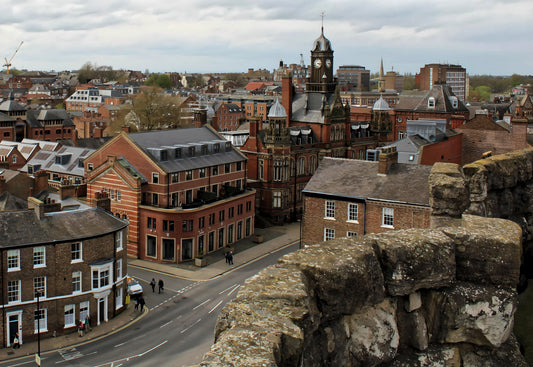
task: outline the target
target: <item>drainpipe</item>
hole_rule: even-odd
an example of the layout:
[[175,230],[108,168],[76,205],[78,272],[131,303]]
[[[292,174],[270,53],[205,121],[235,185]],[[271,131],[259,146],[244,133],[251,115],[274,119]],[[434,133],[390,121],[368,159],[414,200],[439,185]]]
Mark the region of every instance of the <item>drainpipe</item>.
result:
[[297,174],[298,158],[298,154],[295,154],[294,174],[294,180],[293,199],[293,221],[295,221],[297,217],[296,208],[296,203],[297,183]]
[[[4,268],[3,263],[4,265],[4,259],[3,254],[4,256],[4,250],[0,248],[0,262],[1,276],[2,292],[0,297],[1,297],[0,301],[2,305],[2,328],[7,331],[5,323],[6,315],[5,316],[5,311],[4,288],[5,290],[4,283]],[[6,340],[4,337],[4,341],[3,345],[5,349],[7,346]]]
[[363,222],[363,235],[367,234],[366,233],[366,220],[367,216],[366,207],[366,201],[363,201],[363,211],[364,215]]

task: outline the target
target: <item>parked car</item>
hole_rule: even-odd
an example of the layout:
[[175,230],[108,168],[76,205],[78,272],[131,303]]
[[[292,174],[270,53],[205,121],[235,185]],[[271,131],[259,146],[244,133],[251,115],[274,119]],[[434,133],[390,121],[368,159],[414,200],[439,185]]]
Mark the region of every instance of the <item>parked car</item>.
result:
[[127,291],[128,295],[133,296],[137,296],[142,294],[143,293],[143,289],[141,285],[137,280],[132,277],[127,277]]

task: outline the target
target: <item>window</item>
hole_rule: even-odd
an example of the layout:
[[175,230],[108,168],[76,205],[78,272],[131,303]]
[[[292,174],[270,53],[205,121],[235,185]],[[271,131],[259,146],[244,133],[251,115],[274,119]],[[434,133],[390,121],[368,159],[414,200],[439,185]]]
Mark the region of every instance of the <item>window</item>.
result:
[[222,211],[219,211],[219,222],[220,222],[224,221],[225,217],[224,219],[225,215],[225,211],[224,210],[220,210]]
[[159,195],[156,193],[152,193],[152,205],[154,206],[158,206],[159,204],[159,199],[158,201]]
[[110,199],[113,200],[115,199],[115,196],[114,189],[110,189]]
[[237,215],[241,215],[243,212],[243,204],[239,204],[237,207]]
[[301,175],[305,175],[305,159],[304,157],[300,157],[298,161],[298,168],[297,166],[298,173],[296,174]]
[[182,231],[185,232],[189,232],[193,231],[193,220],[184,220],[182,223]]
[[335,230],[333,229],[325,228],[324,231],[324,241],[326,241],[331,240],[335,238]]
[[16,280],[12,281],[8,281],[8,303],[13,303],[22,301],[21,300],[21,281],[19,280]]
[[94,169],[94,165],[91,163],[90,162],[87,166],[88,170],[90,171]]
[[14,155],[12,157],[12,163],[15,164],[17,163],[17,157],[18,156]]
[[46,298],[46,277],[44,276],[34,277],[34,298],[41,297]]
[[171,198],[171,207],[178,207],[179,203],[179,194],[177,193],[172,193]]
[[204,178],[206,175],[206,169],[204,168],[200,168],[199,171],[199,176],[200,178]]
[[191,170],[187,170],[186,173],[186,180],[192,180],[193,178],[193,171]]
[[258,172],[258,178],[261,180],[263,180],[264,176],[264,161],[260,160],[262,161],[259,161]]
[[16,249],[17,250],[8,250],[7,255],[8,272],[9,271],[16,271],[20,270],[20,250]]
[[89,301],[85,301],[80,303],[80,310],[79,308],[80,315],[79,319],[84,321],[89,313]]
[[240,221],[237,224],[237,240],[243,239],[242,238],[242,223],[244,222]]
[[193,202],[193,191],[192,189],[190,190],[186,190],[185,194],[186,204],[189,204]]
[[34,311],[34,327],[35,333],[42,332],[46,332],[47,330],[47,309],[40,309]]
[[228,207],[228,218],[233,218],[234,216],[234,207],[230,207],[229,209]]
[[349,203],[348,206],[348,221],[358,221],[358,204]]
[[159,182],[159,174],[157,173],[153,173],[152,176],[152,183],[154,184],[158,184]]
[[246,212],[252,211],[251,210],[252,206],[252,202],[251,201],[247,201],[249,202],[246,202]]
[[147,228],[149,229],[156,230],[156,218],[148,217],[147,218]]
[[209,214],[208,221],[208,222],[210,226],[215,224],[215,213],[211,213],[213,214]]
[[116,249],[118,250],[122,250],[123,246],[123,233],[122,231],[118,231],[116,235]]
[[231,164],[227,163],[224,166],[225,173],[230,173],[231,169]]
[[171,176],[171,182],[173,183],[175,183],[179,182],[179,173],[172,173]]
[[200,217],[199,219],[199,223],[198,228],[200,228],[200,229],[205,227],[205,217]]
[[121,287],[117,287],[116,292],[116,309],[118,309],[122,307],[123,305],[123,298],[122,296],[123,292],[123,288]]
[[335,202],[333,201],[326,201],[325,204],[325,218],[330,218],[334,219],[335,217]]
[[228,230],[227,235],[228,235],[227,239],[227,243],[229,244],[233,243],[233,237],[234,225],[232,224],[228,226]]
[[212,169],[212,175],[214,176],[218,175],[218,166],[213,166]]
[[274,191],[273,194],[273,202],[272,204],[273,208],[281,208],[282,204],[282,202],[281,191]]
[[408,161],[409,160],[410,161],[414,161],[415,155],[409,155]]
[[117,198],[116,196],[117,201],[121,201],[121,192],[120,190],[116,190],[116,192]]
[[394,209],[392,208],[383,208],[382,211],[382,227],[388,227],[392,228],[394,224]]
[[236,171],[241,171],[242,169],[242,162],[237,162],[236,165]]
[[96,267],[92,267],[92,288],[95,289],[101,288],[109,286],[112,273],[111,264],[107,264],[100,266]]
[[45,248],[44,246],[40,246],[38,247],[34,247],[33,250],[33,267],[35,268],[44,267],[46,266],[45,257]]
[[428,100],[428,108],[435,108],[436,104],[436,101],[434,97],[429,97]]
[[356,237],[357,235],[357,233],[356,232],[348,231],[347,232],[347,237]]
[[116,274],[117,279],[121,279],[122,277],[122,259],[117,259],[116,268],[117,266],[117,276]]
[[75,307],[74,303],[69,305],[65,305],[64,308],[64,328],[76,326],[75,325],[75,319],[74,315],[75,311]]
[[174,232],[174,221],[164,220],[163,221],[163,231],[166,232]]
[[74,293],[81,292],[82,290],[82,273],[79,271],[72,273],[72,292]]
[[156,257],[156,237],[152,236],[147,236],[146,251],[146,255],[150,257]]
[[80,242],[76,243],[71,244],[71,261],[72,263],[77,262],[81,262],[82,260],[82,243]]
[[246,220],[245,227],[245,235],[246,237],[250,236],[251,232],[251,218],[247,218]]

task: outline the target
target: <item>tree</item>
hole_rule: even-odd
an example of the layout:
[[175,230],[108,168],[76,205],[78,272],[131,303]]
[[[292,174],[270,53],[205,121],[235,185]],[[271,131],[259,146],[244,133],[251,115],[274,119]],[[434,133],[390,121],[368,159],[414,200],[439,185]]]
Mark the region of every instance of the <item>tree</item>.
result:
[[201,87],[205,86],[206,83],[202,75],[200,74],[194,74],[192,75],[187,77],[187,79],[188,87],[191,88]]
[[410,73],[408,73],[403,75],[403,90],[411,90],[415,89],[415,80],[414,76]]
[[147,79],[145,82],[145,85],[157,87],[165,89],[170,89],[172,86],[171,81],[169,76],[165,74],[151,74]]
[[83,84],[88,82],[93,79],[100,79],[103,81],[115,80],[116,76],[116,72],[112,68],[111,66],[98,66],[90,62],[86,62],[80,69],[78,72],[78,78],[79,82]]
[[110,127],[110,131],[115,132],[119,131],[121,126],[129,123],[132,130],[141,131],[146,131],[181,127],[181,102],[178,97],[165,94],[160,88],[152,87],[145,87],[138,95],[134,97],[129,105],[124,105],[123,109],[121,110],[117,119]]

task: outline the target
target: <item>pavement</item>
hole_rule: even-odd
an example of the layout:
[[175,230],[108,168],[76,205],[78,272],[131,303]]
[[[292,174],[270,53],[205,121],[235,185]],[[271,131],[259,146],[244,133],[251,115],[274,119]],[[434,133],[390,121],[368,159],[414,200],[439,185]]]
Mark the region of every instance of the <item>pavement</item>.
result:
[[[223,248],[204,256],[207,261],[207,265],[203,267],[194,266],[195,261],[177,264],[162,264],[136,259],[128,259],[128,266],[140,268],[166,275],[194,281],[208,281],[263,257],[291,244],[298,243],[300,239],[300,226],[298,222],[281,226],[255,230],[255,234],[261,236],[263,241],[259,243],[254,241],[254,236],[233,243],[234,261],[233,265],[228,265],[225,260]],[[63,350],[67,353],[78,346],[97,340],[130,326],[138,321],[150,311],[146,308],[141,312],[134,309],[134,305],[131,301],[122,312],[107,322],[94,327],[81,337],[75,332],[62,336],[42,338],[40,342],[41,358],[46,358],[46,354],[59,350]],[[0,350],[0,361],[13,360],[36,354],[38,349],[37,341],[22,344],[20,349],[5,348]],[[75,349],[69,352],[75,354]]]

